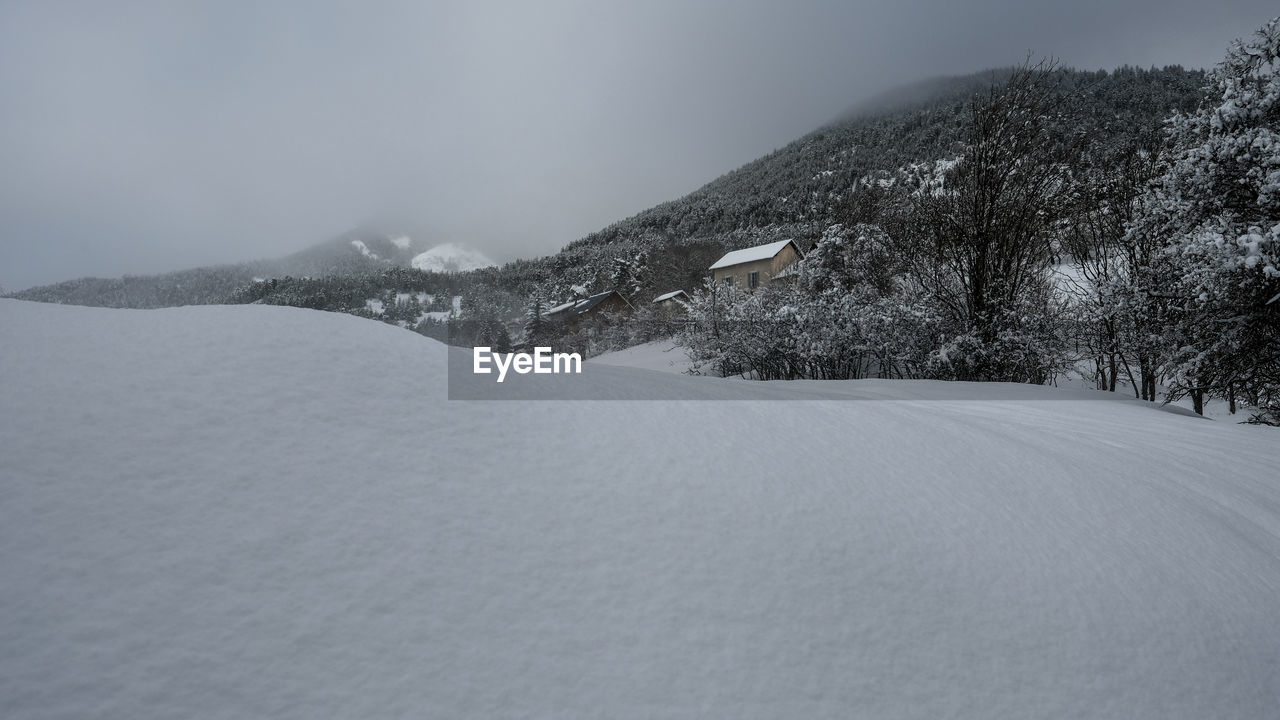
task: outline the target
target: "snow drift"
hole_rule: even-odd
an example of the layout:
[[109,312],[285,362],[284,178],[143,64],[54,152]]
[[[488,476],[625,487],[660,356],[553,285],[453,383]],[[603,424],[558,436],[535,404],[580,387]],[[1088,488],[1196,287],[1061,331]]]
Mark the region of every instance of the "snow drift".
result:
[[[1008,717],[1259,718],[1280,704],[1280,496],[1274,430],[1207,421],[1086,393],[955,385],[946,398],[918,383],[748,383],[604,366],[597,377],[640,399],[657,380],[698,382],[740,402],[462,402],[446,400],[444,346],[403,330],[349,316],[263,306],[106,310],[0,300],[0,705],[6,718],[476,717],[977,718]],[[877,394],[879,402],[777,402],[781,394]]]

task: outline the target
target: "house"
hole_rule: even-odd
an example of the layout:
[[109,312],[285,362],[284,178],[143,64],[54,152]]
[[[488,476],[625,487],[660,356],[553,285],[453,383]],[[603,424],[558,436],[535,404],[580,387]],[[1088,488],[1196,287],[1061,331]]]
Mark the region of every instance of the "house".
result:
[[668,311],[683,311],[686,307],[689,297],[687,293],[683,290],[676,290],[659,296],[653,299],[652,304],[655,310]]
[[713,281],[717,284],[734,285],[748,290],[769,284],[774,279],[784,275],[785,271],[804,257],[798,245],[791,239],[771,243],[729,252],[710,266]]
[[582,299],[561,304],[546,311],[543,317],[548,321],[561,324],[568,331],[574,330],[584,320],[592,316],[597,316],[607,313],[629,312],[634,307],[615,289]]
[[665,324],[664,331],[668,334],[672,334],[678,329],[678,325],[683,323],[688,319],[689,305],[691,298],[684,290],[676,290],[661,295],[653,299],[650,306],[652,310],[651,319],[655,324],[655,329]]

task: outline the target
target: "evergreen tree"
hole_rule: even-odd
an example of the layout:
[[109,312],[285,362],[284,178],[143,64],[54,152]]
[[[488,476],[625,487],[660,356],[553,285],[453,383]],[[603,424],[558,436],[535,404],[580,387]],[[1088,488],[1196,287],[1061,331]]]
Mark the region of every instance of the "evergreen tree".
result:
[[541,293],[536,293],[533,298],[527,311],[523,328],[525,343],[531,347],[547,347],[550,343],[550,324],[544,316],[545,310],[544,301]]
[[500,353],[509,353],[513,351],[512,341],[506,327],[502,323],[498,322],[490,327],[488,342],[493,352]]

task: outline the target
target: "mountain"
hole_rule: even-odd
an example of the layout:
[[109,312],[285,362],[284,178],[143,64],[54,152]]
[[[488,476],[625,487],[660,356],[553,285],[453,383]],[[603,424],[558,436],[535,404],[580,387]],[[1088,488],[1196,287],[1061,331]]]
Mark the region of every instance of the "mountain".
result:
[[421,269],[438,273],[468,270],[493,264],[478,252],[455,244],[446,244],[431,248],[425,243],[400,234],[390,234],[367,230],[353,230],[316,245],[280,258],[197,268],[154,275],[137,276],[131,275],[112,279],[82,278],[14,293],[9,297],[28,300],[90,306],[147,308],[232,302],[245,288],[268,279],[303,278],[376,278],[386,273],[412,268],[417,258],[431,258],[439,267]]
[[408,267],[414,255],[426,247],[406,236],[361,230],[355,230],[266,264],[267,276],[295,276],[356,275],[392,267]]
[[[621,242],[649,245],[658,242],[721,237],[728,247],[784,235],[816,239],[826,223],[836,218],[839,205],[858,181],[885,177],[917,166],[955,157],[961,150],[971,101],[1008,72],[986,71],[963,76],[930,80],[855,106],[845,117],[763,157],[722,176],[682,198],[656,206],[570,244],[568,249]],[[1171,113],[1195,109],[1203,97],[1204,72],[1174,66],[1158,69],[1121,68],[1113,72],[1060,69],[1051,74],[1063,106],[1063,134],[1086,134],[1098,145],[1130,143],[1156,144],[1164,121]]]

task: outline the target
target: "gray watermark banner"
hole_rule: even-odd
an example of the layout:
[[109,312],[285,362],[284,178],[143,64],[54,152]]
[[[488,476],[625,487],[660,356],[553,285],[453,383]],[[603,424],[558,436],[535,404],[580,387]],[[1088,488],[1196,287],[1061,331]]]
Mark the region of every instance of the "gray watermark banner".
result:
[[[613,365],[582,360],[580,372],[515,372],[516,359],[509,354],[501,361],[509,367],[501,383],[493,351],[479,353],[487,372],[476,372],[477,356],[475,348],[449,347],[447,366],[448,400],[465,401],[780,401],[788,402],[851,401],[1038,402],[1106,399],[1121,402],[1141,402],[1121,394],[1011,383],[985,383],[933,380],[862,379],[856,380],[789,380],[757,381],[737,377],[693,376],[679,373]],[[531,351],[529,363],[536,362]]]

